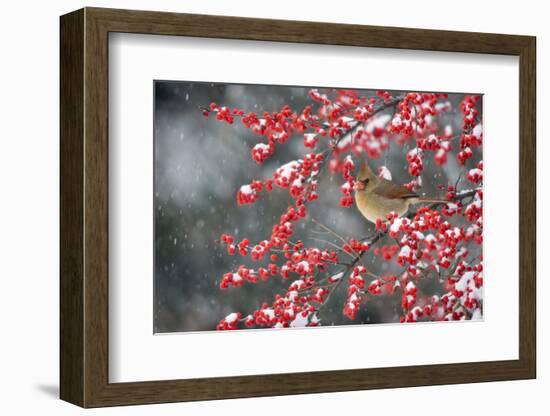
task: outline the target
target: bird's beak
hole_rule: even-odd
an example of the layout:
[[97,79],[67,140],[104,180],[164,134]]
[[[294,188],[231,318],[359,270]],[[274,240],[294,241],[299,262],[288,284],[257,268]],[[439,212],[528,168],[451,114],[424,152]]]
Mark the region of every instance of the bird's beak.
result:
[[357,191],[361,191],[365,189],[365,185],[362,181],[358,180],[355,181],[354,189]]

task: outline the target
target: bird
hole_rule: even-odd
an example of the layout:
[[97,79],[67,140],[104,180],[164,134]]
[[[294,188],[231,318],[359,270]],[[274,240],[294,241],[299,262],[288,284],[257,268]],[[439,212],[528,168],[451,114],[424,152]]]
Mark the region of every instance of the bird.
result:
[[395,212],[400,217],[406,213],[411,205],[422,203],[445,203],[452,202],[444,199],[423,197],[403,186],[386,179],[379,177],[372,172],[366,161],[362,166],[357,176],[355,184],[355,192],[354,196],[356,205],[361,214],[369,221],[376,224],[378,219],[384,222],[388,221],[388,213]]

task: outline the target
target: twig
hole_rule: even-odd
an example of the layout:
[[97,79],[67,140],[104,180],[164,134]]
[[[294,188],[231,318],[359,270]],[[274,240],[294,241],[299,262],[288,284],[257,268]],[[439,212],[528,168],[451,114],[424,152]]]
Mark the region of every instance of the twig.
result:
[[341,248],[341,247],[330,241],[317,238],[313,237],[307,237],[310,239],[316,241],[322,242],[326,244],[328,244],[335,248],[337,250],[348,255],[352,258],[354,258],[355,257]]
[[343,243],[347,243],[347,241],[341,236],[327,226],[325,225],[313,218],[311,218],[311,221],[317,225],[322,228],[327,232],[333,235],[337,238],[341,240]]

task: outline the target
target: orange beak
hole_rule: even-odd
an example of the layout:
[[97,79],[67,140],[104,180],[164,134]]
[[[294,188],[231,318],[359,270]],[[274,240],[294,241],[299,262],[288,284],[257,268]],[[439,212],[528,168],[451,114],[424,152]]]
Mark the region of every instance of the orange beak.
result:
[[358,191],[364,190],[365,189],[365,185],[362,181],[356,180],[355,182],[354,189]]

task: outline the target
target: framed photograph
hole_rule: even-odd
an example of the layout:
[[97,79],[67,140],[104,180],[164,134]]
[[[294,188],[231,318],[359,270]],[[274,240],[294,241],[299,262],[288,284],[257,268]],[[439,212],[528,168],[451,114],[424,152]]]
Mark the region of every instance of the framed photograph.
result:
[[535,37],[90,8],[61,16],[61,369],[60,398],[83,407],[92,407],[523,379],[536,377],[535,289],[536,201],[535,180]]

